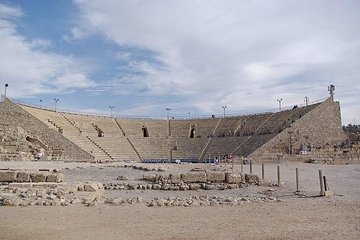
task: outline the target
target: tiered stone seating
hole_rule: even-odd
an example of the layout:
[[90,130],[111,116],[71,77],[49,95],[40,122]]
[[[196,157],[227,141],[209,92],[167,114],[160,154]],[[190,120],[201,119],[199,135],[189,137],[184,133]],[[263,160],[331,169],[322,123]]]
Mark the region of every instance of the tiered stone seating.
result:
[[129,139],[132,143],[136,149],[143,160],[154,159],[168,159],[168,154],[169,144],[168,139],[164,138],[158,138],[148,137],[144,138],[140,137],[129,137]]
[[176,139],[172,139],[172,146],[176,146],[176,150],[173,151],[173,158],[176,159],[199,159],[200,156],[202,151],[207,143],[208,139],[206,138],[178,138]]
[[[66,137],[99,160],[114,161],[134,161],[150,159],[165,160],[169,158],[169,149],[173,149],[172,153],[173,159],[193,159],[206,158],[209,154],[217,156],[235,153],[242,156],[247,156],[275,136],[318,105],[319,104],[273,113],[221,118],[178,120],[169,120],[133,119],[116,119],[108,117],[94,116],[66,113],[40,109],[25,106],[21,107],[51,127],[60,132]],[[190,138],[190,131],[193,126],[195,130],[194,138]],[[146,127],[147,133],[143,134],[143,127]],[[169,122],[171,135],[168,136]],[[99,131],[105,135],[99,137]]]
[[201,137],[202,138],[208,138],[212,136],[215,129],[219,121],[219,118],[214,118],[210,119],[198,119],[194,120],[195,124],[192,125],[195,125],[195,138]]
[[279,112],[273,114],[269,120],[256,131],[257,134],[260,134],[279,133],[288,127],[294,122],[316,107],[319,104],[315,104],[309,106],[297,108],[291,110],[287,110]]
[[283,128],[286,128],[287,120],[292,113],[292,110],[285,110],[287,111],[283,111],[275,113],[272,115],[270,117],[264,124],[257,129],[256,134],[264,134],[277,133],[281,132]]
[[246,140],[248,139],[248,136],[240,136],[238,137],[231,137],[213,138],[210,144],[207,152],[206,155],[218,156],[222,156],[230,154],[232,154],[235,149],[239,146]]
[[73,130],[73,128],[67,124],[67,121],[57,112],[49,110],[40,109],[27,106],[21,105],[22,108],[40,120],[46,124],[51,128],[56,130],[59,131],[59,127],[60,128],[64,130]]
[[240,147],[236,152],[236,154],[242,156],[247,156],[267,142],[275,136],[276,136],[276,132],[272,134],[259,135],[251,136],[241,144],[240,143]]
[[[171,131],[171,135],[175,137],[178,137],[189,138],[190,134],[190,131],[192,126],[196,126],[196,122],[193,120],[172,120],[170,123]],[[196,131],[196,128],[195,129]]]
[[149,137],[166,137],[167,135],[167,121],[161,120],[145,120],[125,119],[117,119],[118,122],[125,134],[125,136],[139,137],[143,137],[142,127],[146,127],[147,128],[149,135]]
[[62,134],[67,138],[87,152],[94,156],[96,160],[111,161],[112,159],[100,148],[94,142],[90,140],[86,134],[81,132],[65,118],[58,112],[53,111],[49,110],[39,109],[26,106],[22,106],[23,109],[27,111],[40,120],[48,125],[48,126],[57,130],[62,129]]
[[[94,143],[100,148],[114,161],[138,161],[139,159],[135,151],[113,118],[97,116],[82,115],[74,114],[70,114],[68,113],[63,115],[81,129],[82,133],[90,137],[92,142]],[[102,137],[97,136],[99,135],[97,128],[104,133]]]
[[128,141],[125,137],[114,137],[114,135],[109,136],[109,134],[107,134],[103,137],[99,137],[93,138],[91,139],[98,145],[106,152],[107,152],[113,161],[139,161],[139,158],[134,150]]
[[242,116],[238,117],[229,117],[223,118],[221,122],[220,123],[215,135],[218,137],[230,137],[235,135],[235,131],[241,127],[240,125],[244,124],[245,122],[245,121],[244,117],[240,117]]
[[265,123],[265,121],[274,113],[266,113],[264,114],[253,115],[245,116],[244,119],[244,124],[241,129],[238,129],[238,132],[237,130],[236,135],[253,135],[260,126]]

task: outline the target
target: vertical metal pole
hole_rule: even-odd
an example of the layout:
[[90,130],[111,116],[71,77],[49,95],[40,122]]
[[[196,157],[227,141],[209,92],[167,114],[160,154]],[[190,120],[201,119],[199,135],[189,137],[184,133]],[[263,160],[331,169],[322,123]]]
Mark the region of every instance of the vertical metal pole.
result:
[[299,175],[298,168],[296,168],[296,192],[299,192]]
[[250,174],[252,174],[252,160],[250,160]]
[[281,184],[280,170],[280,166],[277,166],[277,174],[278,186],[282,185]]
[[320,196],[324,196],[324,190],[323,181],[322,170],[319,170],[319,174],[320,188]]
[[324,190],[327,191],[328,191],[327,181],[326,180],[326,176],[323,176],[324,184]]
[[264,166],[264,162],[262,162],[262,180],[264,180],[264,171],[265,173]]

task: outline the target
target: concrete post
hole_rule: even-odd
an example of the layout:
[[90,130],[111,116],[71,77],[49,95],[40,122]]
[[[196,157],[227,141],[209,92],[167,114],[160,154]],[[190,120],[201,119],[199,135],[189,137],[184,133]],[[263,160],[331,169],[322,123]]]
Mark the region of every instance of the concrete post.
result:
[[320,188],[320,196],[324,196],[324,190],[323,181],[322,170],[319,170],[319,174]]
[[280,170],[280,166],[277,166],[277,178],[278,184],[277,184],[280,188],[281,183]]
[[297,167],[296,170],[296,192],[299,192],[299,172]]

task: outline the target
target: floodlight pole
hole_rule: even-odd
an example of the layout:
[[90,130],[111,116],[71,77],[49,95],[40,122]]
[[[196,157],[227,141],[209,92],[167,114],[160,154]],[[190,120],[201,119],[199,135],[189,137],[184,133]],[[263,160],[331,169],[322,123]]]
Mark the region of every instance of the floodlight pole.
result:
[[8,83],[5,84],[5,88],[4,97],[6,98],[7,93],[7,89],[9,85],[8,84]]
[[171,108],[167,107],[169,108],[164,109],[167,111],[167,120],[171,119],[170,118],[170,114]]
[[328,85],[328,90],[331,97],[331,100],[334,101],[335,87],[334,85],[330,85],[329,87]]
[[52,99],[54,100],[55,106],[55,112],[57,112],[57,102],[60,100],[57,98]]
[[225,113],[227,106],[222,106],[223,110],[223,116],[225,119]]
[[305,95],[304,102],[305,100],[305,105],[308,106],[309,98],[306,96]]
[[113,108],[114,110],[115,106],[109,106],[109,107],[111,111],[111,117],[113,117]]
[[281,102],[283,101],[282,97],[281,99],[277,99],[277,100],[279,104],[279,111],[281,111]]

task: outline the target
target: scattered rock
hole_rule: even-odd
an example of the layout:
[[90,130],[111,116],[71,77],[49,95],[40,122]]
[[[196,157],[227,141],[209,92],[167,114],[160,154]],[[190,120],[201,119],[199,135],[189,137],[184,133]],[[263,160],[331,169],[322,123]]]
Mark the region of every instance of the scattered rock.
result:
[[120,180],[124,181],[129,180],[127,177],[123,176],[118,176],[116,180]]
[[180,174],[170,174],[169,177],[172,184],[179,184],[181,180],[181,178]]
[[254,184],[258,184],[260,182],[259,177],[259,176],[252,174],[245,174],[245,180],[247,183]]

